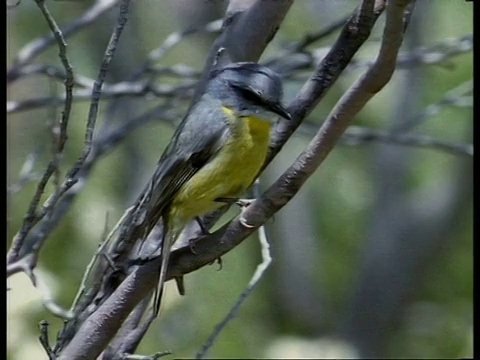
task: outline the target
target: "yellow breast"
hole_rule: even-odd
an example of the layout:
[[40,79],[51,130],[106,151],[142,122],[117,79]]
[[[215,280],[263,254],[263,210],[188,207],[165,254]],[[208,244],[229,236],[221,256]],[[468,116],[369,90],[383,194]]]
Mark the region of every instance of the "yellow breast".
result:
[[172,203],[171,210],[171,217],[181,222],[187,222],[196,216],[200,216],[215,209],[223,204],[213,201],[219,197],[234,198],[239,196],[253,183],[263,164],[267,155],[271,126],[269,121],[254,117],[234,118],[234,114],[230,109],[224,108],[225,115],[229,116],[231,136],[222,149],[213,160],[208,163],[180,188]]

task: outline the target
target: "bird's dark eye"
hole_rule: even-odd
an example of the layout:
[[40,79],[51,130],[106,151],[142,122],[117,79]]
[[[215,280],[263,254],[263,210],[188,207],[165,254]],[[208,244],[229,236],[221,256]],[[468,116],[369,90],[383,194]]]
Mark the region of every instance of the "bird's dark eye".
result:
[[242,97],[251,102],[258,105],[265,105],[265,100],[261,95],[261,94],[251,89],[235,85],[231,85],[242,95]]

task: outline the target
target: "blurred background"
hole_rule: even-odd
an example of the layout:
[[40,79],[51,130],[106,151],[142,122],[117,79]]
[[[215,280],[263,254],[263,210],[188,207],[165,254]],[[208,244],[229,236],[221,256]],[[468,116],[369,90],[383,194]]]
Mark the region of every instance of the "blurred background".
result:
[[[265,358],[347,358],[370,357],[397,358],[450,358],[473,357],[473,324],[472,157],[420,141],[428,137],[441,143],[467,145],[473,142],[472,88],[473,64],[472,51],[461,39],[473,32],[472,4],[466,1],[418,1],[402,49],[398,68],[391,82],[359,113],[350,132],[303,187],[299,194],[266,225],[273,261],[266,274],[206,355],[210,357]],[[131,128],[121,142],[96,161],[82,189],[41,250],[37,273],[59,306],[69,309],[77,290],[83,273],[102,236],[106,222],[111,227],[141,191],[189,103],[189,91],[175,98],[173,119],[156,117]],[[261,258],[257,236],[252,236],[224,257],[221,272],[215,264],[186,276],[186,296],[179,296],[173,284],[168,284],[163,317],[152,325],[137,352],[143,355],[170,349],[176,358],[193,357],[245,288]],[[128,22],[107,76],[108,85],[126,81],[170,35],[223,17],[227,1],[168,0],[144,0],[132,2]],[[51,156],[51,126],[64,107],[60,104],[9,112],[7,120],[7,174],[8,188],[7,249],[20,226],[40,176]],[[49,322],[52,342],[63,323],[43,308],[39,292],[22,272],[8,278],[7,307],[7,358],[13,360],[48,358],[38,340],[38,322],[44,319]],[[260,187],[266,188],[298,157],[338,99],[375,58],[383,29],[384,15],[378,20],[372,35],[331,90],[260,178]],[[261,60],[266,62],[290,45],[352,13],[357,1],[296,1]],[[115,6],[90,25],[68,38],[68,54],[76,74],[95,79],[119,9]],[[152,82],[160,86],[174,86],[186,80],[180,77],[160,75],[160,70],[175,65],[194,72],[201,71],[216,33],[200,32],[187,36],[152,64]],[[7,9],[7,70],[13,65],[16,54],[29,42],[48,33],[47,25],[34,1],[23,0]],[[135,119],[167,100],[150,92],[102,100],[95,133],[98,137]],[[40,74],[7,83],[7,101],[20,102],[28,99],[59,96],[64,90],[62,82]],[[61,174],[71,167],[82,151],[89,100],[74,101]],[[92,0],[48,1],[48,7],[60,26],[71,23],[96,3]],[[388,134],[411,135],[414,145],[400,145],[375,136],[358,136],[366,128]],[[285,82],[285,102],[289,103],[312,70],[305,70]],[[61,66],[55,44],[39,55],[33,63]],[[307,48],[318,53],[328,50],[338,36],[338,30]]]

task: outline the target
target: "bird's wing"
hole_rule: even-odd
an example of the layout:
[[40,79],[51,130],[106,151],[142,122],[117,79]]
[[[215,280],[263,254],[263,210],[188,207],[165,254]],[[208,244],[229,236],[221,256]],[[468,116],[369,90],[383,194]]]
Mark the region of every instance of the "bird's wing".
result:
[[150,184],[152,188],[151,197],[148,201],[147,212],[148,225],[146,229],[148,233],[157,222],[165,209],[170,203],[179,189],[184,184],[218,152],[228,139],[229,130],[228,123],[222,110],[220,102],[204,96],[192,109],[177,129],[170,143],[163,154]]

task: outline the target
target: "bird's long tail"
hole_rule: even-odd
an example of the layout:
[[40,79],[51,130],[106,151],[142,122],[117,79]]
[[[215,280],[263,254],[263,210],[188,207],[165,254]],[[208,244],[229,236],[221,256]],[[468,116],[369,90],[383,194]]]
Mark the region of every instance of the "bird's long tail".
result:
[[153,306],[154,316],[157,317],[160,309],[161,303],[168,266],[169,259],[171,250],[171,247],[174,234],[168,230],[166,225],[163,230],[162,242],[161,249],[161,264],[159,270],[159,277],[157,286],[155,290],[154,297],[154,301]]

